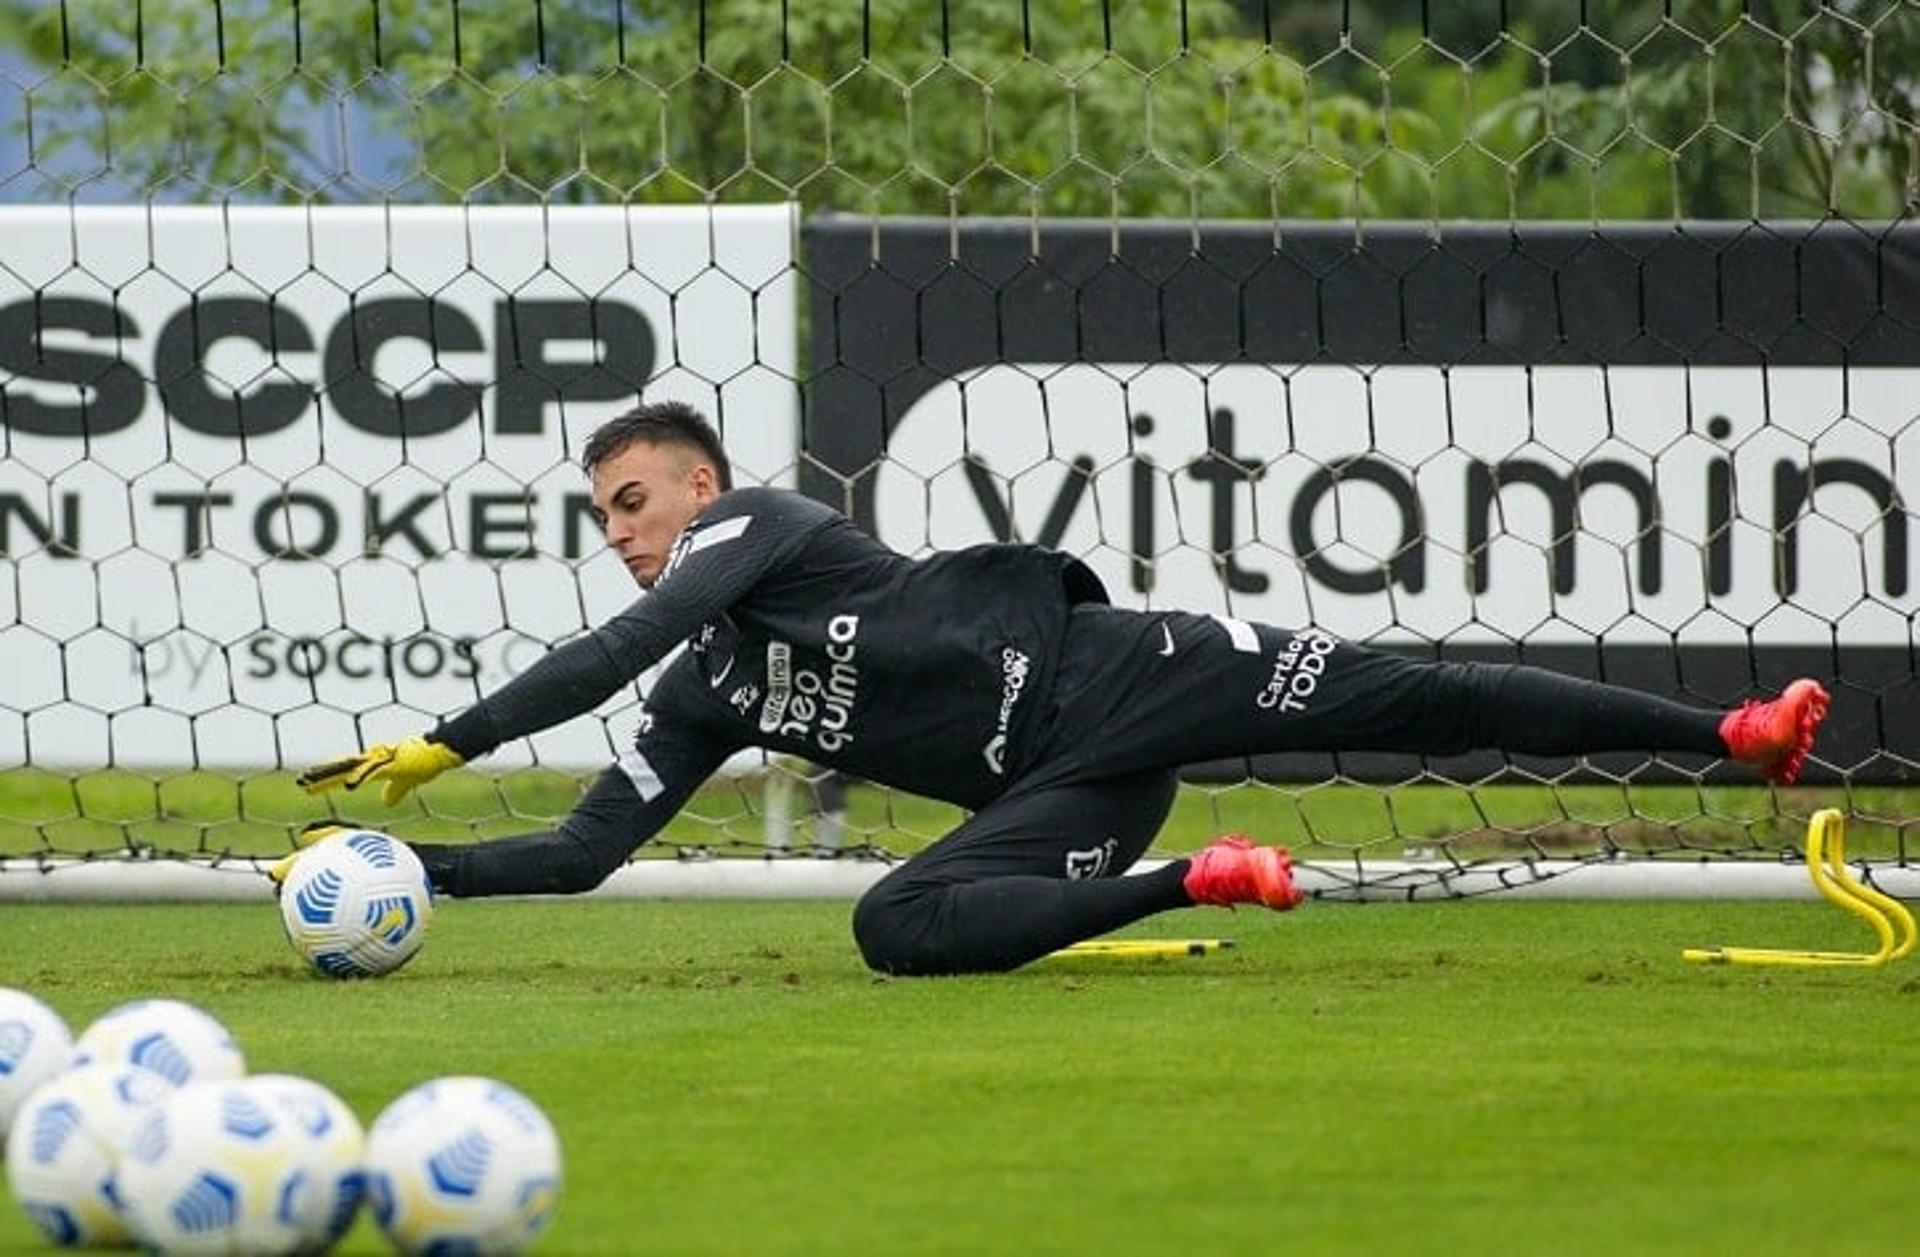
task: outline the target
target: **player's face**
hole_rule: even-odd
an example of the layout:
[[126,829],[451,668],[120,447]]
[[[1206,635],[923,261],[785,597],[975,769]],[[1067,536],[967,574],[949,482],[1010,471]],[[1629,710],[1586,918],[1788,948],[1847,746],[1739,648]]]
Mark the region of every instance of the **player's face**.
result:
[[599,463],[592,474],[592,494],[595,517],[602,525],[606,540],[639,585],[649,589],[659,577],[677,536],[719,493],[714,469],[685,447],[637,441]]

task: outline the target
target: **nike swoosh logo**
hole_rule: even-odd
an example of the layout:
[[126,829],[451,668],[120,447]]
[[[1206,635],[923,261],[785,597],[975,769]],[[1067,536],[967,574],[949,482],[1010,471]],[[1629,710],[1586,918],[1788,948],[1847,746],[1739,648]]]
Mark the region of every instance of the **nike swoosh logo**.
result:
[[1163,646],[1158,653],[1163,657],[1171,657],[1175,652],[1175,646],[1170,629],[1166,623],[1162,622],[1160,626],[1163,636]]
[[730,656],[723,668],[710,680],[710,687],[716,689],[720,687],[729,675],[737,657],[737,652],[734,656]]

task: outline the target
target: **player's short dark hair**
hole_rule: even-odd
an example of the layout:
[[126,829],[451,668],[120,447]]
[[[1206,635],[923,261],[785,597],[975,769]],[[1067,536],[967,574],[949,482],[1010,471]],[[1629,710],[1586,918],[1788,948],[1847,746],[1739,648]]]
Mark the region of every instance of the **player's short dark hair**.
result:
[[581,454],[581,464],[590,476],[600,463],[638,442],[687,448],[713,467],[720,490],[732,489],[731,465],[715,427],[697,410],[684,402],[667,401],[640,405],[605,422],[591,434]]

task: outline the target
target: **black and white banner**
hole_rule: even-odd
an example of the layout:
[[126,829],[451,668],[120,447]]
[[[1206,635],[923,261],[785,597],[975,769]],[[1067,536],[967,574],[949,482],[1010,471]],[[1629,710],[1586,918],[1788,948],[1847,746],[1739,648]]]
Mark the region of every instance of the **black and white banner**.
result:
[[[611,615],[639,593],[602,548],[575,456],[593,426],[639,399],[684,398],[718,420],[743,482],[792,484],[798,426],[794,212],[779,206],[718,209],[334,208],[19,208],[0,212],[0,547],[10,574],[0,591],[0,758],[44,764],[295,764],[368,739],[412,732],[525,667],[550,644]],[[612,752],[603,729],[582,721],[535,741],[544,762],[602,765]]]
[[[1124,603],[1214,611],[1452,657],[1517,658],[1721,704],[1805,672],[1838,682],[1835,719],[1821,756],[1863,778],[1903,779],[1920,735],[1914,668],[1913,503],[1920,499],[1920,236],[1817,228],[1767,231],[1727,227],[1369,229],[1134,225],[886,223],[825,219],[807,227],[815,373],[805,438],[814,491],[850,507],[891,544],[908,552],[1018,537],[1082,554]],[[1354,756],[1340,766],[1359,775],[1402,771],[1389,761]],[[1280,774],[1325,772],[1331,764],[1304,759],[1261,766]]]

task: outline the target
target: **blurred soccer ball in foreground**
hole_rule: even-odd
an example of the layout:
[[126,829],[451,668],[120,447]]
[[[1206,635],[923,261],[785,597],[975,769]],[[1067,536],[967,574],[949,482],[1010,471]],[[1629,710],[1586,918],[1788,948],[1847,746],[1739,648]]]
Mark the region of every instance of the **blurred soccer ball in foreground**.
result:
[[432,897],[423,864],[406,844],[378,831],[358,830],[330,835],[301,854],[280,888],[281,917],[291,944],[319,973],[338,978],[370,977],[389,973],[405,964],[421,948],[433,912]]
[[354,1113],[326,1087],[307,1079],[283,1074],[265,1074],[252,1076],[247,1082],[303,1129],[313,1144],[309,1161],[322,1193],[321,1213],[326,1219],[323,1236],[324,1246],[330,1246],[349,1229],[362,1197],[361,1161],[365,1144],[364,1130]]
[[155,1072],[122,1063],[95,1063],[66,1072],[37,1088],[19,1109],[6,1143],[6,1171],[11,1194],[39,1230],[56,1245],[98,1247],[126,1243],[128,1230],[116,1192],[115,1174],[141,1121],[156,1104],[175,1093],[167,1080]]
[[428,1082],[398,1098],[380,1115],[369,1131],[364,1169],[367,1198],[382,1229],[401,1251],[412,1255],[435,1252],[518,1253],[531,1244],[550,1219],[561,1184],[561,1155],[555,1131],[539,1108],[521,1093],[497,1081],[474,1077],[451,1077]]
[[225,1254],[270,1255],[322,1251],[337,1233],[339,1147],[326,1137],[331,1127],[313,1120],[312,1094],[297,1092],[285,1078],[199,1084],[174,1093],[149,1110],[134,1133],[116,1179],[116,1190],[134,1237],[151,1251],[163,1254]]
[[0,1138],[4,1138],[19,1107],[36,1087],[67,1068],[72,1051],[72,1036],[64,1020],[43,1002],[21,990],[0,987]]
[[177,1000],[151,999],[120,1005],[93,1022],[75,1043],[72,1060],[75,1065],[97,1062],[125,1063],[141,1066],[160,1074],[177,1088],[200,1082],[240,1078],[245,1074],[244,1056],[224,1025],[198,1008]]

